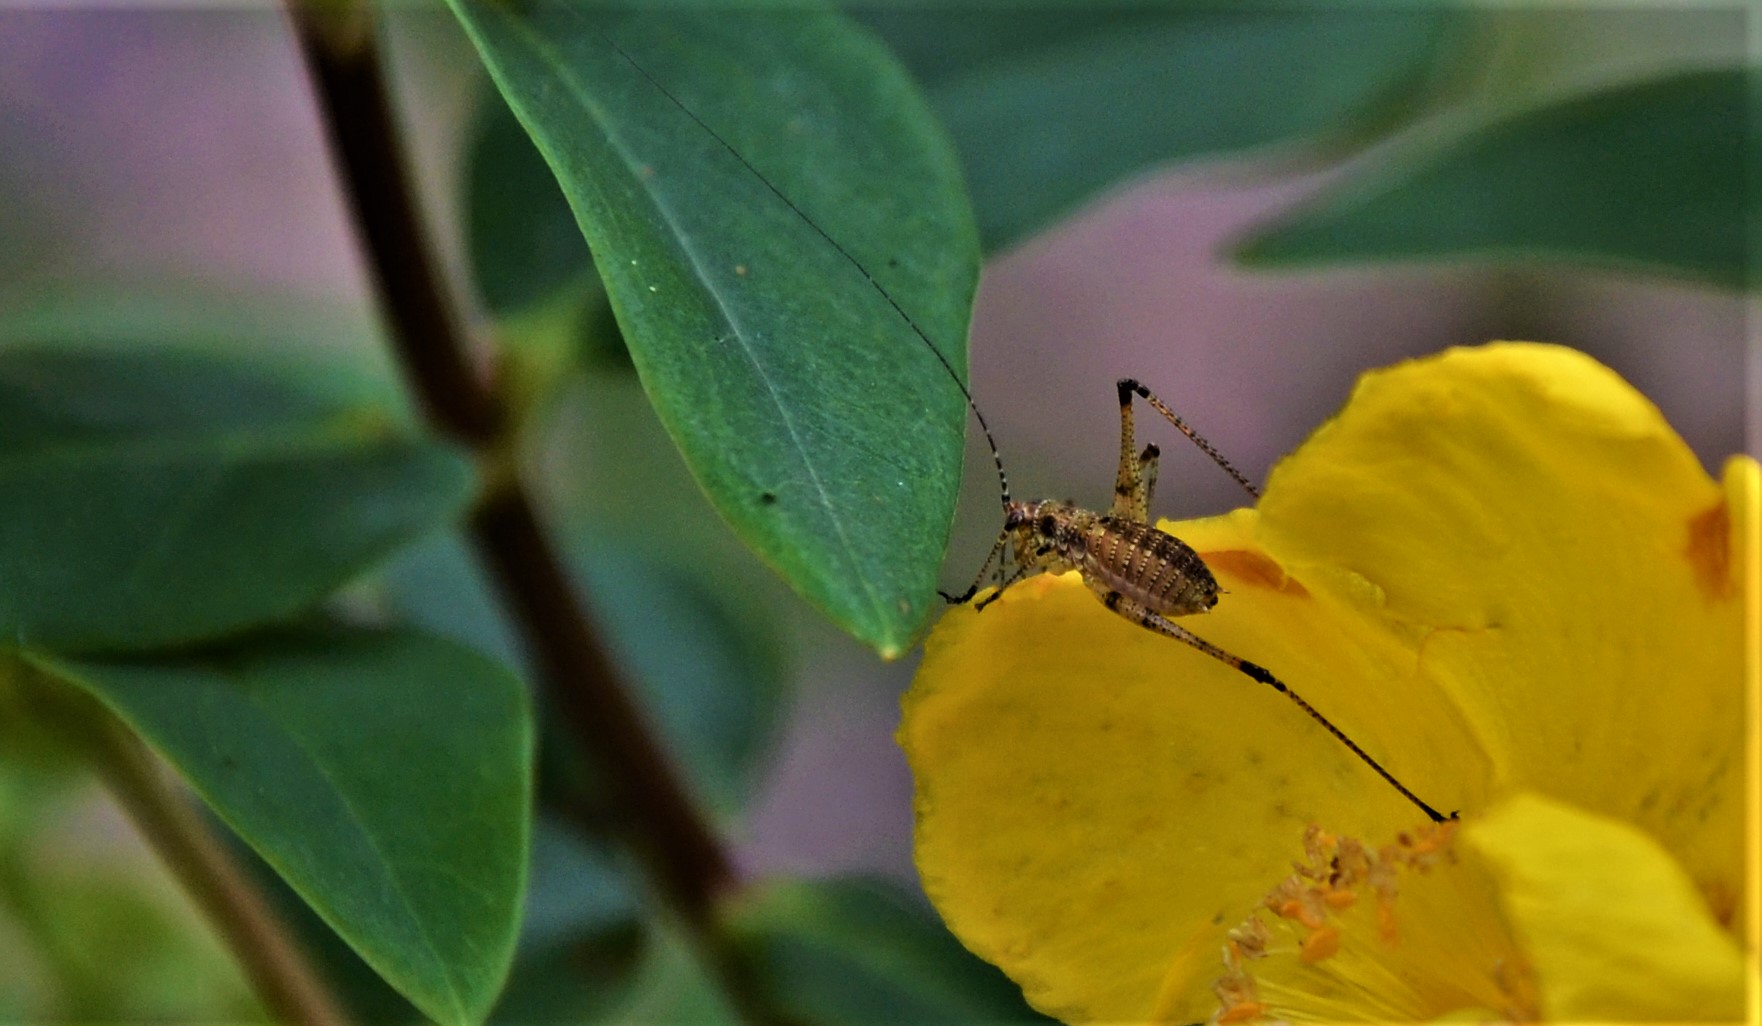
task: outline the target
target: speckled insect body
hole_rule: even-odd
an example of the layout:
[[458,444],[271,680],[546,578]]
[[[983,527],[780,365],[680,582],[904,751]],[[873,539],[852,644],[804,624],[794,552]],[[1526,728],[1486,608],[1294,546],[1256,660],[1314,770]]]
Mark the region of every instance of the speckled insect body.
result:
[[1003,574],[1001,558],[1014,563],[1015,569],[1002,578],[997,589],[973,604],[980,611],[1033,571],[1076,573],[1109,610],[1145,628],[1183,642],[1286,696],[1435,823],[1447,819],[1393,776],[1329,720],[1265,668],[1212,645],[1172,619],[1209,612],[1217,603],[1222,589],[1195,549],[1151,524],[1149,511],[1160,453],[1154,443],[1138,451],[1134,439],[1133,399],[1142,398],[1235,479],[1251,497],[1258,498],[1258,490],[1203,438],[1138,381],[1122,378],[1117,384],[1121,414],[1120,458],[1112,505],[1106,515],[1064,500],[1022,501],[1012,500],[995,444],[981,420],[998,469],[1005,518],[1002,531],[975,580],[963,595],[943,597],[956,605],[972,599],[995,563]]

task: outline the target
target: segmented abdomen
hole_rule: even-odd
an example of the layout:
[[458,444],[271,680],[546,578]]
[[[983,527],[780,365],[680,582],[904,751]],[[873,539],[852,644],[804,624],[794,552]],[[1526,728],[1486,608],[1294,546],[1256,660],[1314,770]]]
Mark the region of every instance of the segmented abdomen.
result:
[[1130,600],[1166,616],[1178,616],[1207,611],[1217,602],[1217,582],[1195,551],[1182,541],[1147,524],[1098,517],[1085,533],[1084,574]]

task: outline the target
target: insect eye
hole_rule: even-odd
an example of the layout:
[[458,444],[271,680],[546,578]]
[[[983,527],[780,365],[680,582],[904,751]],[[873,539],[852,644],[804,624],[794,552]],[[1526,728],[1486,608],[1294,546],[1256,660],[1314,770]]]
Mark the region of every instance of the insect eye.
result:
[[1039,533],[1043,535],[1051,535],[1055,533],[1057,528],[1057,523],[1055,518],[1049,514],[1041,517],[1038,526]]

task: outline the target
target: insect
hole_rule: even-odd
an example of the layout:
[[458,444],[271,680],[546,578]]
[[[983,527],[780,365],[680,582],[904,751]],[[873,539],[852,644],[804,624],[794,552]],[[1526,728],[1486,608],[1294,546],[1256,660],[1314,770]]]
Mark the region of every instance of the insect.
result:
[[1188,544],[1154,527],[1148,516],[1161,452],[1153,443],[1138,451],[1134,437],[1133,398],[1142,398],[1258,500],[1258,490],[1209,443],[1144,386],[1130,378],[1117,381],[1121,418],[1120,460],[1111,510],[1105,515],[1062,501],[1014,501],[999,448],[972,392],[934,342],[862,263],[685,104],[608,37],[606,43],[748,170],[766,188],[864,277],[935,357],[964,398],[990,450],[999,482],[1005,524],[972,586],[959,596],[941,593],[952,604],[971,602],[990,569],[1007,553],[1017,565],[995,591],[975,604],[981,611],[1012,585],[1034,571],[1076,571],[1108,609],[1146,628],[1186,644],[1286,696],[1435,823],[1448,819],[1421,799],[1297,693],[1263,667],[1210,644],[1172,619],[1208,611],[1218,603],[1220,590],[1209,568]]
[[1207,441],[1140,383],[1128,377],[1117,382],[1121,423],[1120,457],[1111,509],[1104,515],[1058,499],[1026,502],[1012,499],[997,448],[969,393],[968,399],[997,462],[1005,524],[973,583],[960,595],[941,594],[953,605],[971,601],[994,564],[1009,551],[1017,568],[975,606],[981,611],[1014,583],[1035,571],[1077,572],[1106,608],[1143,627],[1184,643],[1286,696],[1435,823],[1448,819],[1421,799],[1297,693],[1263,667],[1221,649],[1174,622],[1172,618],[1208,612],[1219,602],[1220,587],[1199,554],[1183,541],[1156,528],[1148,518],[1161,453],[1155,443],[1136,449],[1133,408],[1134,397],[1140,398],[1170,422],[1257,500],[1259,491]]

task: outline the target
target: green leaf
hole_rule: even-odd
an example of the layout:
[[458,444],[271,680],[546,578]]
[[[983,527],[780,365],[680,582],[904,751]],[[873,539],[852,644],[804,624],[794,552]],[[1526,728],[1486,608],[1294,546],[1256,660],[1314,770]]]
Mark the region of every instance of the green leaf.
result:
[[507,986],[490,1021],[520,1026],[530,1023],[597,1022],[628,1000],[639,976],[643,941],[641,909],[627,869],[609,850],[583,842],[579,825],[541,818],[536,823],[531,877],[518,956]]
[[867,16],[922,81],[960,150],[987,250],[1017,242],[1103,188],[1159,164],[1300,141],[1337,146],[1411,112],[1458,46],[1464,14],[1437,6],[1236,9],[1188,4],[1064,9],[1006,3],[999,5],[893,10]]
[[499,96],[491,94],[481,106],[468,159],[466,210],[469,253],[484,300],[491,312],[503,316],[550,299],[560,291],[584,288],[593,273],[589,252],[556,179],[526,133]]
[[950,1024],[1051,1022],[1026,1006],[1019,989],[998,970],[964,950],[923,903],[889,882],[870,877],[769,883],[742,898],[732,923],[764,994],[790,1020],[834,1025],[879,1023]]
[[[613,654],[629,675],[629,683],[704,804],[727,817],[737,814],[753,796],[785,698],[782,666],[767,627],[749,610],[738,609],[732,597],[715,593],[681,569],[642,555],[632,546],[609,543],[572,545],[569,559]],[[390,606],[421,628],[460,640],[513,665],[523,659],[516,639],[492,599],[486,578],[458,538],[437,536],[407,548],[388,568],[385,578]]]
[[702,963],[687,936],[678,928],[661,921],[649,923],[639,965],[627,998],[616,1012],[599,1021],[618,1026],[649,1026],[653,1024],[690,1024],[694,1026],[736,1026],[744,1021],[713,981],[714,977]]
[[[559,179],[591,247],[644,387],[703,490],[743,540],[842,627],[891,656],[905,650],[929,609],[953,511],[962,449],[963,401],[950,372],[965,377],[965,333],[978,270],[978,249],[953,153],[906,78],[877,43],[837,15],[798,10],[614,14],[559,0],[512,5],[488,0],[450,0],[503,93]],[[940,358],[906,321],[906,314],[936,343]]]
[[1755,284],[1748,185],[1751,96],[1743,69],[1692,72],[1634,83],[1527,111],[1472,131],[1432,154],[1405,154],[1343,185],[1247,239],[1236,255],[1249,265],[1280,266],[1365,261],[1464,259],[1555,260],[1664,273],[1735,287]]
[[67,651],[138,649],[195,642],[291,615],[314,603],[409,539],[456,516],[470,494],[472,472],[463,457],[439,444],[412,438],[378,407],[340,404],[222,356],[178,353],[13,348],[0,351],[0,508],[8,511],[0,531],[0,637],[11,643]]
[[219,815],[377,971],[422,1011],[445,1025],[480,1022],[500,989],[513,952],[527,867],[533,731],[524,688],[510,672],[460,646],[417,634],[311,627],[261,635],[205,652],[129,660],[80,660],[26,652],[35,669],[93,694],[166,758]]
[[503,1003],[496,1007],[491,1022],[508,1026],[529,1026],[536,1023],[578,1023],[614,1026],[737,1026],[747,1020],[738,1015],[679,928],[658,918],[645,922],[630,922],[578,940],[572,947],[547,950],[517,968]]
[[145,350],[206,354],[212,359],[237,358],[241,339],[249,339],[253,366],[260,373],[334,405],[367,405],[387,411],[401,423],[415,422],[406,391],[388,347],[382,345],[372,309],[364,304],[339,304],[293,295],[255,294],[245,299],[213,288],[210,283],[140,287],[75,282],[57,283],[12,296],[0,292],[0,349],[56,349],[139,354]]
[[573,561],[586,581],[593,611],[604,627],[612,653],[627,668],[646,712],[656,721],[669,750],[679,761],[701,802],[722,815],[733,816],[745,807],[757,790],[785,700],[780,657],[751,616],[737,613],[729,596],[714,594],[682,571],[608,544],[584,549]]

